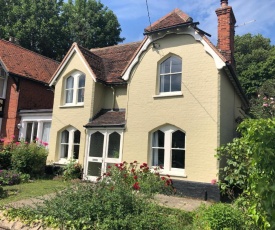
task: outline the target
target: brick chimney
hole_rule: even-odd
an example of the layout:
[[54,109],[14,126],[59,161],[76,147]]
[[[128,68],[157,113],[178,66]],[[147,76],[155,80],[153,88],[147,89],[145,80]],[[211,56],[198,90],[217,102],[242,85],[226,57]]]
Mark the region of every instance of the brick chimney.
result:
[[235,66],[234,55],[234,41],[235,29],[234,31],[236,20],[233,11],[232,7],[228,5],[228,0],[220,0],[221,4],[220,8],[217,9],[216,12],[218,19],[218,38],[217,47],[227,60],[234,66]]

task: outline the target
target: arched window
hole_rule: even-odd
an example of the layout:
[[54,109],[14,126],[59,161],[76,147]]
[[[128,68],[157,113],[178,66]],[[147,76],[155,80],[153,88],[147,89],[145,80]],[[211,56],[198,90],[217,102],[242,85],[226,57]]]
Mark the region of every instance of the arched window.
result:
[[61,133],[60,140],[60,158],[63,159],[78,159],[79,155],[79,150],[81,133],[80,131],[72,127],[68,127],[68,128],[64,130]]
[[77,71],[70,75],[65,81],[65,104],[68,105],[82,105],[84,101],[85,83],[85,75],[80,72]]
[[168,125],[161,128],[152,133],[152,137],[151,166],[158,166],[168,173],[172,171],[184,172],[185,166],[185,136],[186,136],[184,132],[180,130],[173,126]]
[[182,61],[179,57],[175,56],[171,56],[161,63],[159,73],[160,73],[159,78],[159,92],[162,93],[177,92],[181,91],[181,86],[182,66]]

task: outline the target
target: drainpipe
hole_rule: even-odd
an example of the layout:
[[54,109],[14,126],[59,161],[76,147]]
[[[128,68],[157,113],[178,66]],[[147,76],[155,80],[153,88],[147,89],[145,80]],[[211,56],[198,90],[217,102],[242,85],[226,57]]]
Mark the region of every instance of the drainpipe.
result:
[[115,90],[113,86],[111,86],[111,88],[113,91],[113,96],[112,107],[111,111],[113,111],[115,106]]

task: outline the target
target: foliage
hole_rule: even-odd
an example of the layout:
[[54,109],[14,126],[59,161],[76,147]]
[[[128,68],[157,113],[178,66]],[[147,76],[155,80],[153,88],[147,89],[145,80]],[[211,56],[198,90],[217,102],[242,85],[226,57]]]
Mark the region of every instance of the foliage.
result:
[[80,164],[75,160],[70,160],[70,162],[66,165],[64,167],[63,176],[64,180],[66,180],[81,179],[82,177],[82,168],[81,164]]
[[17,142],[16,145],[12,151],[12,169],[25,174],[29,174],[32,177],[38,177],[44,175],[45,166],[46,164],[46,159],[48,154],[48,150],[42,145],[40,145],[36,143],[31,143],[29,144],[22,141],[23,142]]
[[125,187],[125,189],[133,189],[141,192],[142,193],[150,196],[156,193],[172,194],[174,192],[173,183],[169,175],[165,176],[160,176],[158,167],[155,167],[153,172],[151,172],[146,162],[140,165],[135,161],[130,163],[124,162],[119,164],[115,164],[113,167],[109,166],[107,172],[102,175],[102,177],[98,178],[104,185],[110,187],[110,189],[115,189],[118,184],[121,187]]
[[61,60],[73,42],[76,42],[89,48],[98,47],[116,44],[124,40],[120,36],[121,29],[116,17],[113,12],[103,5],[100,1],[92,0],[78,0],[66,2],[62,0],[51,0],[47,1],[41,0],[0,0],[1,9],[0,20],[0,38],[8,39],[11,36],[17,38],[21,46],[51,58]]
[[11,167],[11,155],[12,157],[11,150],[11,146],[9,145],[7,146],[3,146],[2,150],[0,152],[0,169],[10,169]]
[[250,101],[251,106],[250,113],[254,118],[273,118],[275,115],[275,79],[271,79],[266,81],[265,81],[258,91],[258,95],[257,97],[253,97]]
[[204,205],[200,207],[196,214],[194,218],[194,224],[193,222],[194,229],[209,229],[213,230],[228,229],[236,229],[240,230],[243,229],[247,229],[245,225],[245,218],[241,210],[234,206],[229,204],[218,203],[212,205],[208,207]]
[[[38,205],[34,208],[13,209],[9,210],[8,215],[12,218],[20,217],[20,218],[30,222],[37,220],[41,220],[45,225],[58,228],[67,229],[166,229],[177,230],[192,223],[192,214],[177,210],[174,210],[158,206],[153,201],[151,195],[156,192],[158,187],[162,191],[159,186],[172,190],[169,178],[162,179],[155,173],[151,173],[145,163],[139,166],[136,162],[131,164],[125,162],[109,168],[109,170],[96,184],[92,183],[78,183],[57,194],[50,199],[46,199],[42,205]],[[151,185],[154,189],[149,189],[147,185]]]
[[2,186],[0,184],[0,198],[6,197],[4,196],[6,195],[4,190]]
[[275,213],[274,209],[275,201],[274,197],[275,185],[275,170],[274,166],[275,162],[275,144],[274,140],[275,132],[275,119],[260,119],[256,120],[248,119],[241,123],[237,130],[242,134],[240,138],[235,140],[231,143],[219,149],[217,154],[219,158],[228,157],[227,166],[223,168],[223,180],[221,184],[221,189],[226,189],[232,186],[236,185],[243,189],[243,193],[238,203],[241,207],[245,208],[257,225],[264,229],[268,228],[270,226],[272,230],[275,226]]
[[270,39],[266,38],[259,34],[257,35],[252,35],[249,33],[242,36],[235,36],[235,50],[234,55],[236,63],[236,69],[241,85],[248,97],[250,97],[257,92],[258,89],[266,80],[275,78],[275,48],[270,43]]
[[11,170],[0,170],[0,185],[12,185],[19,184],[21,181],[20,174],[18,172]]

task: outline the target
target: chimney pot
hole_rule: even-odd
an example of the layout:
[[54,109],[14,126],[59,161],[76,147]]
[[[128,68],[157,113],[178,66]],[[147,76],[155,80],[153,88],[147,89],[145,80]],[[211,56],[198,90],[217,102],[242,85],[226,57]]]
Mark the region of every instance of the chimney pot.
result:
[[221,7],[223,8],[227,6],[228,6],[228,0],[221,0]]

